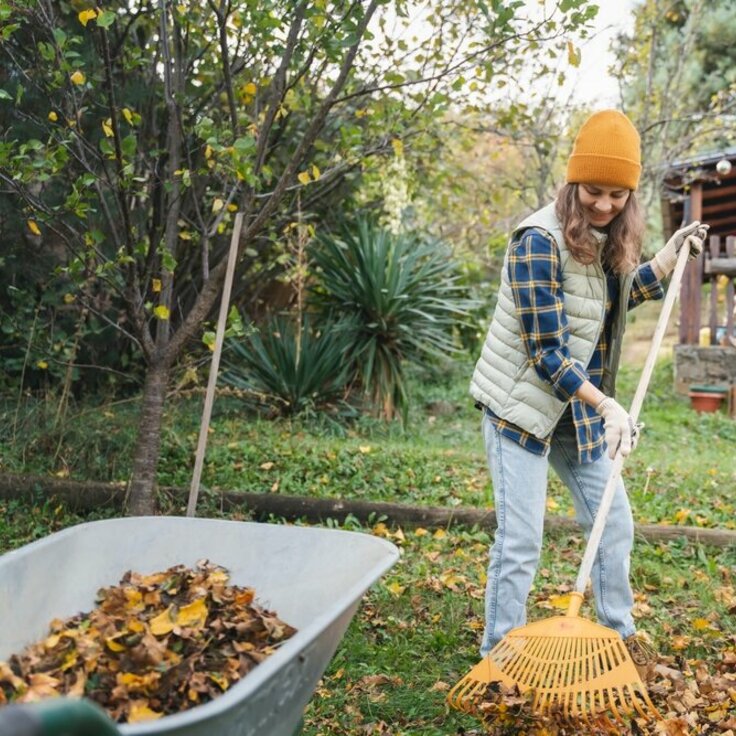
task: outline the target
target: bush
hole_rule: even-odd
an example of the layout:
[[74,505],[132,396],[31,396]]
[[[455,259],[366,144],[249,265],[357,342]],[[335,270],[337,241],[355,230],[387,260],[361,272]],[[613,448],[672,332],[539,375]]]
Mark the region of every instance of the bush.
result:
[[229,341],[222,380],[225,384],[250,393],[251,398],[276,408],[280,414],[294,414],[310,409],[337,405],[348,390],[350,361],[347,354],[351,346],[354,326],[349,320],[326,321],[317,327],[308,316],[303,319],[299,328],[299,323],[280,317],[274,317],[259,328],[251,331],[242,339]]
[[322,236],[313,245],[309,254],[315,267],[312,303],[329,316],[348,316],[355,325],[350,352],[356,377],[386,418],[393,418],[398,408],[405,418],[408,402],[404,366],[408,363],[423,364],[429,358],[454,353],[457,349],[457,329],[466,319],[470,305],[465,289],[457,283],[460,274],[448,247],[411,233],[395,235],[368,220],[359,220],[353,230],[344,226],[340,233]]

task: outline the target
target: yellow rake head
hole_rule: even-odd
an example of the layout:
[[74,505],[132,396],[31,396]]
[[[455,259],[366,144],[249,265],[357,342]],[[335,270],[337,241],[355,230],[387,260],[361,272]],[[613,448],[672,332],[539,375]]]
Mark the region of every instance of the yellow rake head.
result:
[[618,721],[636,713],[643,717],[662,718],[651,701],[620,635],[607,627],[568,614],[536,622],[513,630],[482,660],[449,691],[448,702],[454,708],[467,712],[474,711],[481,701],[489,684],[496,681],[510,687],[517,686],[520,692],[532,691],[532,710],[538,714],[583,719],[610,714]]

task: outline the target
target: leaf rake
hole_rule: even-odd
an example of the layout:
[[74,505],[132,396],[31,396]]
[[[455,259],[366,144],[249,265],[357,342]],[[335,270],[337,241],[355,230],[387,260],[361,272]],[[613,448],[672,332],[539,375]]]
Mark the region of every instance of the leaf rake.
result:
[[522,692],[532,690],[532,710],[541,715],[556,715],[583,720],[610,712],[617,721],[623,721],[625,716],[660,717],[647,692],[620,636],[616,631],[579,617],[578,612],[583,599],[580,593],[574,592],[566,614],[530,624],[513,630],[482,660],[449,691],[448,701],[453,708],[468,712],[474,711],[492,682],[499,682],[509,687],[516,686]]
[[[617,453],[589,538],[568,608],[565,614],[513,629],[448,692],[447,700],[451,707],[466,712],[475,711],[491,683],[497,682],[532,694],[532,709],[535,713],[585,721],[610,714],[619,722],[636,713],[643,717],[661,719],[661,715],[651,701],[621,636],[614,630],[579,617],[579,612],[624,461],[623,456]],[[680,251],[630,411],[633,422],[637,421],[688,257],[689,248],[686,242]]]

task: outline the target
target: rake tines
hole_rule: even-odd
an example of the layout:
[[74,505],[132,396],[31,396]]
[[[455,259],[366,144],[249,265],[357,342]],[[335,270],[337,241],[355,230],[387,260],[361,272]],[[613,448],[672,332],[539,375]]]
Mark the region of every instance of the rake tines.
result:
[[448,701],[452,707],[467,712],[475,710],[482,700],[490,683],[497,682],[532,694],[531,708],[536,714],[585,720],[611,714],[616,721],[623,722],[625,717],[637,714],[645,718],[661,717],[651,701],[623,642],[615,631],[574,616],[559,616],[512,631],[482,660],[449,691]]

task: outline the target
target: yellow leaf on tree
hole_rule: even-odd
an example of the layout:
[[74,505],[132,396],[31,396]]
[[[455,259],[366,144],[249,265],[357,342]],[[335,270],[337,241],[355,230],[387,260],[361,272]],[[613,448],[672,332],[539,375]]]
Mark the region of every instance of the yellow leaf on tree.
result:
[[85,27],[86,27],[89,21],[95,19],[97,16],[97,11],[94,9],[87,9],[89,10],[84,10],[78,13],[78,18],[80,23]]
[[122,113],[128,123],[132,125],[133,123],[133,116],[131,111],[130,111],[127,107],[122,109]]
[[395,155],[399,157],[403,155],[403,143],[399,138],[395,138],[391,140],[391,144]]
[[56,112],[52,110],[52,111],[49,112],[47,117],[49,121],[54,122],[58,121],[58,116]]
[[106,137],[112,137],[113,135],[112,121],[111,118],[108,118],[102,122],[102,126],[103,132]]
[[222,209],[224,205],[224,201],[220,198],[216,198],[213,202],[212,207],[212,212],[214,213],[218,212]]
[[162,320],[168,320],[170,316],[170,312],[169,308],[163,305],[160,305],[154,308],[153,312],[156,318]]
[[249,82],[242,87],[242,91],[243,93],[251,96],[255,95],[257,91],[257,87],[255,83]]
[[181,231],[179,234],[179,238],[183,240],[188,241],[192,239],[192,236],[190,232],[186,231]]
[[74,303],[76,296],[70,293],[66,293],[63,298],[64,303],[69,304]]
[[200,598],[185,606],[180,608],[176,617],[176,624],[181,627],[198,628],[202,628],[205,624],[208,613],[204,598]]
[[311,171],[312,176],[313,180],[317,181],[320,178],[321,174],[320,169],[315,165],[313,165]]
[[131,703],[128,715],[128,722],[131,723],[141,722],[161,718],[163,714],[152,710],[145,701],[135,701]]
[[85,75],[81,71],[77,70],[72,74],[70,76],[70,80],[73,84],[78,85],[82,85],[86,80]]
[[568,61],[571,66],[575,67],[579,67],[581,59],[580,51],[576,49],[572,42],[568,41],[567,43]]
[[27,221],[27,225],[30,231],[35,235],[41,235],[41,232],[37,224],[34,220],[30,219]]
[[304,171],[305,172],[300,172],[297,177],[300,183],[304,185],[308,184],[311,180],[311,178],[308,172]]
[[42,360],[38,360],[36,364],[36,367],[42,370],[46,370],[48,368],[48,364],[46,361]]
[[155,278],[153,279],[152,280],[152,290],[154,293],[158,293],[161,291],[162,287],[162,283],[160,279]]

